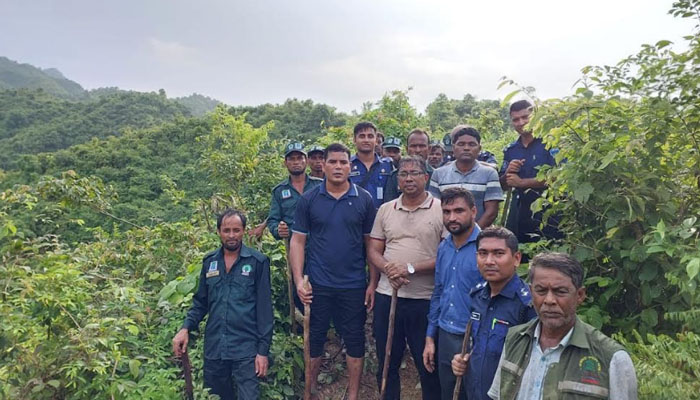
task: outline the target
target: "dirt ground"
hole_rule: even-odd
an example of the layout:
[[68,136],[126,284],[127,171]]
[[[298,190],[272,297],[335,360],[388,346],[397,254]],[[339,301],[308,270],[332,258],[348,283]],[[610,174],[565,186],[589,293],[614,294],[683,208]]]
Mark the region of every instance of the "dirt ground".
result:
[[[325,349],[324,359],[320,376],[326,379],[332,379],[331,383],[319,383],[319,400],[342,400],[346,398],[347,384],[347,374],[345,366],[345,354],[340,347],[341,343],[338,336],[330,333],[328,342]],[[362,377],[359,398],[363,400],[378,400],[380,395],[375,374],[377,369],[376,345],[372,333],[372,317],[370,313],[365,326],[366,342],[366,352],[364,372]],[[400,371],[401,387],[401,400],[421,400],[421,395],[418,374],[408,348],[405,353]]]

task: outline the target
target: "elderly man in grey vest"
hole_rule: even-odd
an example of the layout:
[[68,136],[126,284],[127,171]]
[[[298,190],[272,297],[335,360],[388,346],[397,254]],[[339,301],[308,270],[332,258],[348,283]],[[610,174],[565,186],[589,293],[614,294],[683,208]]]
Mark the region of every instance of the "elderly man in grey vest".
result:
[[631,358],[622,346],[596,329],[580,320],[576,315],[576,310],[586,297],[583,285],[583,269],[578,261],[563,253],[544,253],[536,256],[530,263],[530,282],[532,297],[538,318],[509,330],[496,374],[488,394],[493,399],[526,400],[569,399],[593,399],[608,398],[612,400],[637,399],[637,380]]

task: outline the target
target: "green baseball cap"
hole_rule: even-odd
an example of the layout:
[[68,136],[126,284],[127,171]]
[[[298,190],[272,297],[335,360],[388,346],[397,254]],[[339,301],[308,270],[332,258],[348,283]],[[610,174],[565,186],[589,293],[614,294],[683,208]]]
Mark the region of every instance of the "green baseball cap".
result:
[[394,148],[401,149],[401,139],[397,137],[389,137],[383,142],[382,147],[385,148]]
[[298,152],[304,155],[305,156],[307,155],[303,148],[303,144],[299,142],[290,142],[285,148],[284,156],[287,157],[290,153],[294,152]]
[[317,145],[312,145],[306,150],[307,155],[310,155],[315,152],[319,152],[323,153],[325,150],[325,148],[321,146]]
[[443,137],[442,142],[446,151],[452,151],[452,142],[451,135],[449,134],[447,134]]

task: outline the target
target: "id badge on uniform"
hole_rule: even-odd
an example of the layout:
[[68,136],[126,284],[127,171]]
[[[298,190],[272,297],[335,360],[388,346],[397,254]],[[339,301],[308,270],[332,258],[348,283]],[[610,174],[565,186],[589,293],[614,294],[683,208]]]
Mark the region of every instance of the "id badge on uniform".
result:
[[379,200],[383,200],[383,187],[377,187],[377,199]]

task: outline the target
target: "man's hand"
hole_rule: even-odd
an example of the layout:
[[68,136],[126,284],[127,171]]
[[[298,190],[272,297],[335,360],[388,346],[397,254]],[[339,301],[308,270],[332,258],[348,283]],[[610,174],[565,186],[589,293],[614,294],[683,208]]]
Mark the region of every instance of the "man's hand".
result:
[[189,333],[188,329],[182,328],[175,336],[172,341],[173,345],[173,351],[176,357],[181,357],[183,353],[186,353],[187,349],[188,339],[189,341]]
[[411,282],[407,279],[402,277],[399,277],[395,279],[389,279],[389,282],[392,287],[393,288],[397,290],[401,288],[401,287],[410,283]]
[[404,278],[408,277],[409,273],[408,272],[408,268],[406,263],[390,262],[384,266],[385,273],[390,280],[400,278]]
[[255,372],[257,377],[261,378],[266,376],[268,368],[268,358],[267,356],[263,356],[258,354],[255,359]]
[[266,224],[264,220],[263,222],[255,227],[250,231],[250,235],[258,240],[260,240],[263,234],[266,227]]
[[308,285],[308,290],[304,287],[303,280],[300,279],[298,282],[296,287],[298,296],[303,304],[311,304],[313,296],[312,295],[312,287],[310,283]]
[[525,163],[525,159],[522,159],[518,160],[514,160],[510,161],[506,170],[506,174],[517,174]]
[[513,173],[509,173],[507,174],[506,175],[506,182],[509,187],[520,188],[522,185],[522,180],[517,174]]
[[278,225],[278,235],[282,238],[288,238],[289,236],[289,228],[287,224],[283,221],[281,221]]
[[374,306],[375,301],[375,297],[376,285],[369,285],[367,289],[366,289],[364,306],[365,305],[366,307],[368,312],[372,310]]
[[466,373],[468,361],[470,357],[471,353],[463,355],[459,354],[455,354],[452,360],[451,365],[454,376],[461,377]]
[[429,373],[435,372],[435,344],[434,339],[430,337],[426,337],[424,350],[423,353],[423,362],[426,369]]

